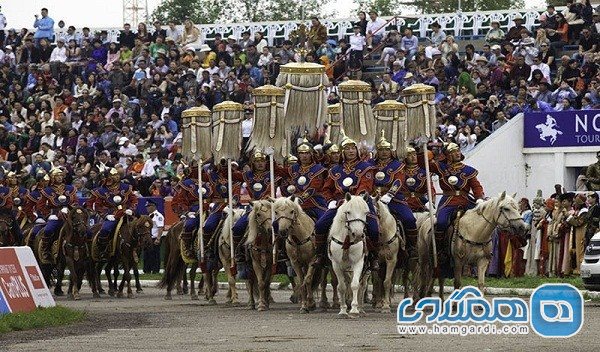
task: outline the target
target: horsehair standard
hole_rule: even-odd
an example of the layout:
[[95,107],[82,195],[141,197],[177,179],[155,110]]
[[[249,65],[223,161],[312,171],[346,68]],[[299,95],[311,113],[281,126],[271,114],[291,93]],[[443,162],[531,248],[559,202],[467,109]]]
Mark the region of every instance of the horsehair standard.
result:
[[402,92],[407,109],[407,118],[406,139],[410,141],[424,136],[430,138],[435,135],[436,125],[435,90],[433,86],[422,84],[414,84],[404,89]]
[[304,63],[291,63],[281,66],[279,74],[276,81],[276,86],[285,88],[284,114],[286,125],[295,133],[306,130],[311,131],[319,127],[326,117],[327,109],[327,98],[324,85],[328,84],[328,78],[325,73],[325,67],[319,64],[302,62]]
[[340,144],[342,139],[341,130],[342,125],[341,116],[341,107],[339,103],[328,105],[327,112],[328,135],[331,142],[335,144]]
[[213,111],[213,132],[215,137],[213,140],[213,151],[215,160],[229,159],[236,160],[240,157],[242,136],[241,123],[243,119],[243,108],[242,104],[230,101],[225,101],[214,106]]
[[407,112],[405,104],[392,100],[387,100],[377,104],[373,107],[373,112],[376,125],[376,131],[385,131],[385,136],[392,145],[392,150],[394,150],[398,158],[403,159],[406,154],[406,133],[406,114]]
[[279,164],[290,154],[290,147],[289,140],[286,136],[286,127],[284,119],[284,111],[285,89],[270,85],[266,85],[257,88],[253,90],[255,113],[253,127],[249,143],[247,149],[251,150],[256,147],[264,149],[268,147],[273,147],[275,152],[274,157]]
[[183,137],[183,144],[181,150],[181,154],[188,160],[197,158],[205,160],[209,159],[211,155],[212,131],[212,123],[211,112],[206,106],[202,105],[188,109],[181,113],[181,118],[182,122],[181,129],[181,133]]
[[341,108],[340,115],[340,119],[342,122],[342,128],[348,137],[358,142],[372,143],[375,138],[375,126],[371,104],[371,86],[366,82],[354,80],[349,80],[338,85],[340,96],[340,104]]

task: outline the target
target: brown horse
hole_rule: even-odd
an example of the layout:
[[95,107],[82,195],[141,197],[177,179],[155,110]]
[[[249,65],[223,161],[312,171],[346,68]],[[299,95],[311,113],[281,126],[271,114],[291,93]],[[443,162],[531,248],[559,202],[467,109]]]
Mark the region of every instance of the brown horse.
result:
[[9,213],[2,213],[0,216],[0,247],[3,247],[19,245],[15,237],[12,233],[12,226],[13,216]]
[[61,241],[60,246],[61,252],[65,259],[66,265],[70,270],[69,280],[68,297],[75,300],[80,300],[79,292],[82,282],[84,273],[86,274],[95,299],[99,297],[97,289],[96,282],[90,256],[87,233],[88,217],[88,212],[81,207],[77,206],[69,210],[69,214],[65,217],[65,221],[60,234]]
[[131,287],[131,269],[137,266],[137,250],[141,245],[145,248],[150,246],[152,242],[152,236],[151,232],[153,225],[151,217],[147,215],[143,215],[138,218],[134,218],[129,220],[125,227],[125,231],[120,232],[121,239],[120,239],[117,251],[120,255],[118,255],[118,261],[123,268],[124,272],[123,277],[118,289],[117,297],[122,299],[124,286],[127,285],[127,298],[133,298],[134,296]]
[[[164,270],[163,276],[157,286],[159,288],[166,288],[167,292],[164,298],[166,300],[172,300],[171,292],[175,286],[179,284],[182,280],[186,283],[186,272],[188,265],[184,261],[181,254],[180,235],[183,231],[184,221],[179,221],[168,230],[165,240],[165,247]],[[192,300],[198,300],[198,296],[196,292],[195,281],[196,271],[198,267],[198,261],[189,262],[190,272],[190,295]]]
[[[55,279],[54,288],[54,294],[57,296],[62,296],[65,294],[62,290],[62,281],[64,277],[64,272],[66,265],[65,258],[60,245],[61,241],[62,227],[54,236],[52,240],[52,244],[50,249],[51,253],[51,261],[47,262],[42,259],[42,247],[41,242],[44,235],[46,225],[44,223],[33,241],[33,252],[37,259],[45,281],[49,287],[52,280],[53,274]],[[63,219],[67,217],[62,212],[59,216],[63,218]]]

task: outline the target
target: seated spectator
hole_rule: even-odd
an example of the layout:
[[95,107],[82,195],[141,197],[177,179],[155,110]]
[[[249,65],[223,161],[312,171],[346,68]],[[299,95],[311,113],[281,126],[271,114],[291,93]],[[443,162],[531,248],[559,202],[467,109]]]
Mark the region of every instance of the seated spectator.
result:
[[500,23],[497,21],[492,21],[490,24],[490,28],[487,33],[485,37],[485,41],[489,44],[491,45],[500,44],[504,41],[505,35],[504,31],[500,28]]
[[418,49],[418,37],[414,36],[411,28],[406,28],[404,31],[404,35],[401,40],[400,47],[399,49],[404,52],[408,60],[412,60],[416,54]]

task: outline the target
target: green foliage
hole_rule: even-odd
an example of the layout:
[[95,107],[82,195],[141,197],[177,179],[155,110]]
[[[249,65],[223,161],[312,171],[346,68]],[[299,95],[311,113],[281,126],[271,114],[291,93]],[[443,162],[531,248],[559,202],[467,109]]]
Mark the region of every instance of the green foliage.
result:
[[152,17],[162,22],[171,20],[178,24],[189,18],[193,23],[198,24],[237,22],[249,22],[295,20],[307,19],[313,16],[326,17],[321,8],[331,0],[307,0],[301,1],[289,0],[193,0],[166,0],[153,12]]
[[46,327],[53,326],[57,326],[71,324],[81,320],[85,317],[85,312],[74,310],[59,306],[48,308],[39,308],[31,312],[25,313],[15,313],[0,315],[0,334],[12,331],[20,331]]
[[379,16],[392,16],[396,15],[400,13],[400,3],[390,0],[353,0],[355,4],[359,5],[359,11],[363,11],[368,12],[373,10],[377,12]]
[[[462,12],[489,11],[497,10],[518,9],[524,8],[524,0],[474,0],[470,1],[464,0],[461,3],[461,8]],[[420,13],[426,14],[445,13],[452,13],[458,11],[458,0],[422,0],[404,1],[404,0],[399,3],[409,7]]]

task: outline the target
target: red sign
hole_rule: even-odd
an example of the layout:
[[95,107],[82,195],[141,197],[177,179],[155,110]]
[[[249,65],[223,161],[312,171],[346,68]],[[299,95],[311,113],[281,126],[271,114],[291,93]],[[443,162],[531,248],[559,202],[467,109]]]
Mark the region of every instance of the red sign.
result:
[[12,312],[26,312],[34,310],[36,307],[32,293],[29,287],[15,250],[11,248],[4,248],[0,257],[0,287]]
[[42,282],[43,278],[41,274],[36,266],[25,266],[25,269],[32,283],[34,289],[44,289],[45,287],[44,283]]

